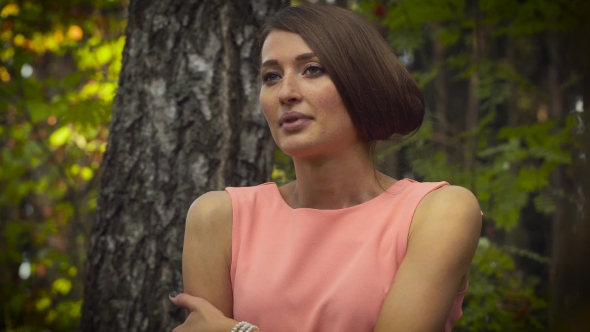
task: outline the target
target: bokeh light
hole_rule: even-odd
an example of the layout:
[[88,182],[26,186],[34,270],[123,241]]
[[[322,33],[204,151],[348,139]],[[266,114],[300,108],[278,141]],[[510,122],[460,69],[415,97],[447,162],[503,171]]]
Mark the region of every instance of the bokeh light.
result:
[[67,32],[67,36],[71,39],[78,41],[83,38],[83,31],[81,27],[77,25],[70,25]]
[[21,68],[21,74],[23,78],[29,78],[33,73],[33,68],[32,66],[28,64],[24,64]]
[[47,122],[50,126],[52,126],[56,124],[57,122],[57,118],[54,116],[52,115],[48,117]]

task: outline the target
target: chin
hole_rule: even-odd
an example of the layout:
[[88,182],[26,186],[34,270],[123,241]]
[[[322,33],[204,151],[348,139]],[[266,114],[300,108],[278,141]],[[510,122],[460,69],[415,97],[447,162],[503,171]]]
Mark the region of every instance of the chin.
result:
[[324,154],[322,152],[327,152],[325,146],[316,143],[308,142],[284,142],[278,145],[281,150],[287,155],[293,158],[311,157],[311,156]]
[[279,148],[286,154],[292,157],[298,156],[302,154],[307,154],[309,150],[313,148],[313,145],[308,142],[303,142],[297,139],[297,141],[290,139],[280,142],[276,142]]

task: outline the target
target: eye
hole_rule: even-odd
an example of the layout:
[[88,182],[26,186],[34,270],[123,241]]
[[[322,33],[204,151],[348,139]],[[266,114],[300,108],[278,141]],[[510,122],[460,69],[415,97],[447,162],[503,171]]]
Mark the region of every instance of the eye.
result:
[[310,74],[308,75],[318,76],[325,73],[325,69],[319,66],[315,65],[311,65],[307,67],[306,67],[304,71],[304,74]]
[[277,73],[273,72],[268,72],[263,75],[262,78],[263,83],[270,83],[279,79],[280,79],[280,77]]

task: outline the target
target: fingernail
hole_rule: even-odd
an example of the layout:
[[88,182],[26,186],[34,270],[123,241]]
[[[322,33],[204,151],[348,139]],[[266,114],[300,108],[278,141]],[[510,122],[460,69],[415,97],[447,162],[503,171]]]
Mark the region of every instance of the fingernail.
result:
[[174,298],[179,295],[179,293],[175,291],[173,291],[168,295],[173,298]]

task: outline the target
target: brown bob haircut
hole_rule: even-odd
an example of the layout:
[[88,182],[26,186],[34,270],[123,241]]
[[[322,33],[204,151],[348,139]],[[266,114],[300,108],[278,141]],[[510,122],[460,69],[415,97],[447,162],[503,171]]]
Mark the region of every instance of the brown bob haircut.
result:
[[259,42],[259,55],[266,37],[272,30],[281,30],[299,34],[313,51],[327,71],[335,85],[355,126],[361,140],[371,145],[380,140],[386,140],[399,135],[406,135],[415,131],[421,126],[425,111],[424,97],[408,71],[400,62],[380,34],[360,16],[348,10],[334,6],[318,5],[306,5],[295,7],[287,7],[279,11],[267,21],[261,32]]

